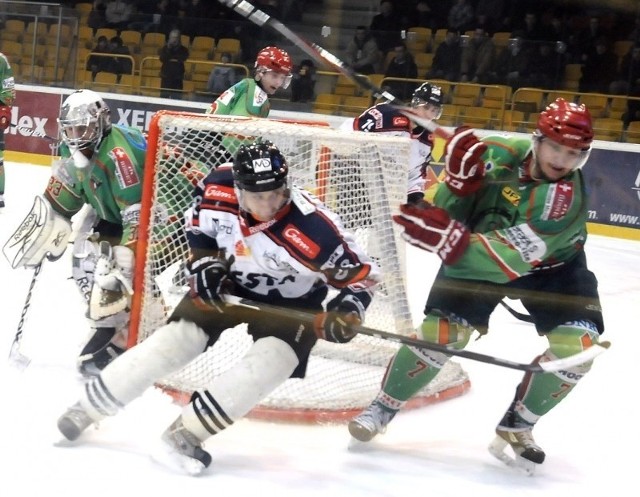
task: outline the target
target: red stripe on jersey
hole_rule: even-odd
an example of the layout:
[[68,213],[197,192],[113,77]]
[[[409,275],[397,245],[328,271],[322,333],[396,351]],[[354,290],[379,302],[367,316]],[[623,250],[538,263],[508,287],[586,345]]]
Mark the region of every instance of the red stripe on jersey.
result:
[[505,275],[511,280],[517,279],[520,275],[509,267],[498,254],[491,246],[489,240],[484,236],[480,234],[475,234],[478,240],[482,245],[492,260],[496,262],[498,266]]

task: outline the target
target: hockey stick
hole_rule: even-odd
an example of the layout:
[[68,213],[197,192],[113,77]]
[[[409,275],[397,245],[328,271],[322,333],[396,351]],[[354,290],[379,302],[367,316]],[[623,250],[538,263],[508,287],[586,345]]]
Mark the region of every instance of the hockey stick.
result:
[[50,142],[57,142],[60,140],[50,136],[37,131],[30,127],[20,126],[21,125],[16,125],[12,123],[10,126],[23,133],[28,136],[45,139]]
[[[383,98],[390,102],[400,102],[393,94],[374,85],[368,77],[358,73],[337,57],[317,44],[308,42],[287,27],[283,23],[257,8],[246,0],[217,0],[221,3],[232,9],[242,16],[260,27],[268,27],[282,35],[303,51],[317,62],[326,65],[350,79],[363,89],[371,92],[376,99]],[[449,137],[449,133],[433,121],[424,119],[416,115],[410,107],[399,103],[394,105],[398,110],[412,119],[418,124],[439,136],[445,139]]]
[[530,315],[517,311],[511,307],[505,302],[504,301],[500,301],[500,305],[501,305],[513,316],[519,320],[529,323],[534,323],[533,319]]
[[29,365],[30,359],[21,352],[20,348],[22,340],[24,323],[25,323],[33,292],[42,267],[42,261],[34,267],[34,271],[25,300],[18,325],[17,330],[12,343],[9,355],[9,359],[10,363],[18,368],[18,369],[23,370]]
[[[596,344],[581,352],[568,357],[534,364],[520,363],[488,355],[465,350],[452,349],[442,345],[379,330],[360,325],[353,328],[359,334],[395,342],[406,345],[429,350],[498,366],[528,372],[537,373],[552,372],[567,369],[591,361],[609,348],[610,342],[606,341]],[[271,315],[275,318],[282,317],[293,317],[305,323],[312,323],[316,314],[290,308],[283,308],[230,295],[222,295],[224,302],[228,305],[245,307]]]
[[[246,0],[219,0],[219,2],[234,10],[245,18],[261,27],[268,27],[282,35],[297,46],[318,63],[327,65],[351,80],[366,91],[370,91],[375,98],[383,98],[390,102],[398,102],[397,98],[391,93],[376,86],[365,76],[356,72],[340,59],[330,52],[315,43],[309,43],[278,20],[259,9]],[[444,139],[448,139],[452,135],[433,120],[428,120],[416,115],[415,110],[408,106],[400,104],[393,104],[396,109],[424,128]],[[522,321],[532,323],[531,317],[525,314],[517,312],[505,303],[500,302],[513,316]]]

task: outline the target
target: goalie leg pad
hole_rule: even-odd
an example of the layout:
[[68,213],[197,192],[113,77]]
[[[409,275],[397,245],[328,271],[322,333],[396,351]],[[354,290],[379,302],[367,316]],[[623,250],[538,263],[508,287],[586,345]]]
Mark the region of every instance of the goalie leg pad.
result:
[[[140,395],[158,379],[179,370],[205,350],[208,338],[205,332],[195,324],[184,320],[167,323],[148,338],[118,357],[103,370],[99,377],[112,398],[122,405],[126,405]],[[87,408],[87,404],[91,405],[85,397],[83,407]]]
[[211,435],[219,432],[231,425],[234,421],[243,417],[254,407],[277,387],[290,377],[298,364],[297,355],[290,345],[276,337],[265,337],[256,341],[239,363],[216,378],[205,391],[196,391],[193,395],[190,403],[183,408],[182,417],[185,428],[203,442]]
[[31,210],[3,247],[3,253],[13,268],[37,266],[45,257],[53,261],[59,259],[64,252],[72,232],[70,221],[56,212],[45,198],[41,196],[36,196]]
[[72,263],[72,276],[82,295],[85,301],[89,302],[92,286],[93,287],[95,267],[100,253],[98,244],[89,239],[90,234],[84,234],[83,236],[76,239],[73,244]]

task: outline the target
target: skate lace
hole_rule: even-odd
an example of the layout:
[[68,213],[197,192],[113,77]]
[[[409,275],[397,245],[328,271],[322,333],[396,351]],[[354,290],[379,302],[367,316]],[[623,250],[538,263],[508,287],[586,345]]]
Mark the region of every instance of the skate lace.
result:
[[374,402],[359,416],[357,417],[357,421],[363,426],[372,431],[383,432],[390,421],[391,421],[395,414],[385,409],[379,404]]

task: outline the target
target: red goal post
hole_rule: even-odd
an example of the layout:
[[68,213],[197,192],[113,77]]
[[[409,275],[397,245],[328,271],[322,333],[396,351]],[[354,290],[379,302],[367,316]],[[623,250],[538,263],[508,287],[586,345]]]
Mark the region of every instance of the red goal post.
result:
[[[366,326],[409,336],[414,331],[406,290],[405,246],[390,217],[405,200],[410,141],[404,138],[335,130],[320,122],[246,118],[166,111],[160,111],[151,119],[143,185],[143,194],[129,336],[129,347],[143,340],[161,326],[185,290],[181,267],[188,254],[182,214],[191,203],[194,183],[211,168],[228,159],[239,143],[258,137],[274,141],[288,160],[293,181],[312,192],[341,216],[345,226],[381,267],[385,279],[366,314]],[[376,395],[388,361],[398,347],[396,343],[360,335],[347,345],[318,341],[310,357],[306,379],[289,379],[250,413],[254,417],[283,420],[338,421],[349,419],[367,405]],[[245,325],[224,332],[216,344],[182,370],[157,383],[181,401],[186,401],[194,390],[206,388],[214,378],[241,358],[251,344]],[[462,394],[469,388],[469,378],[457,363],[451,363],[411,404],[416,406]]]

